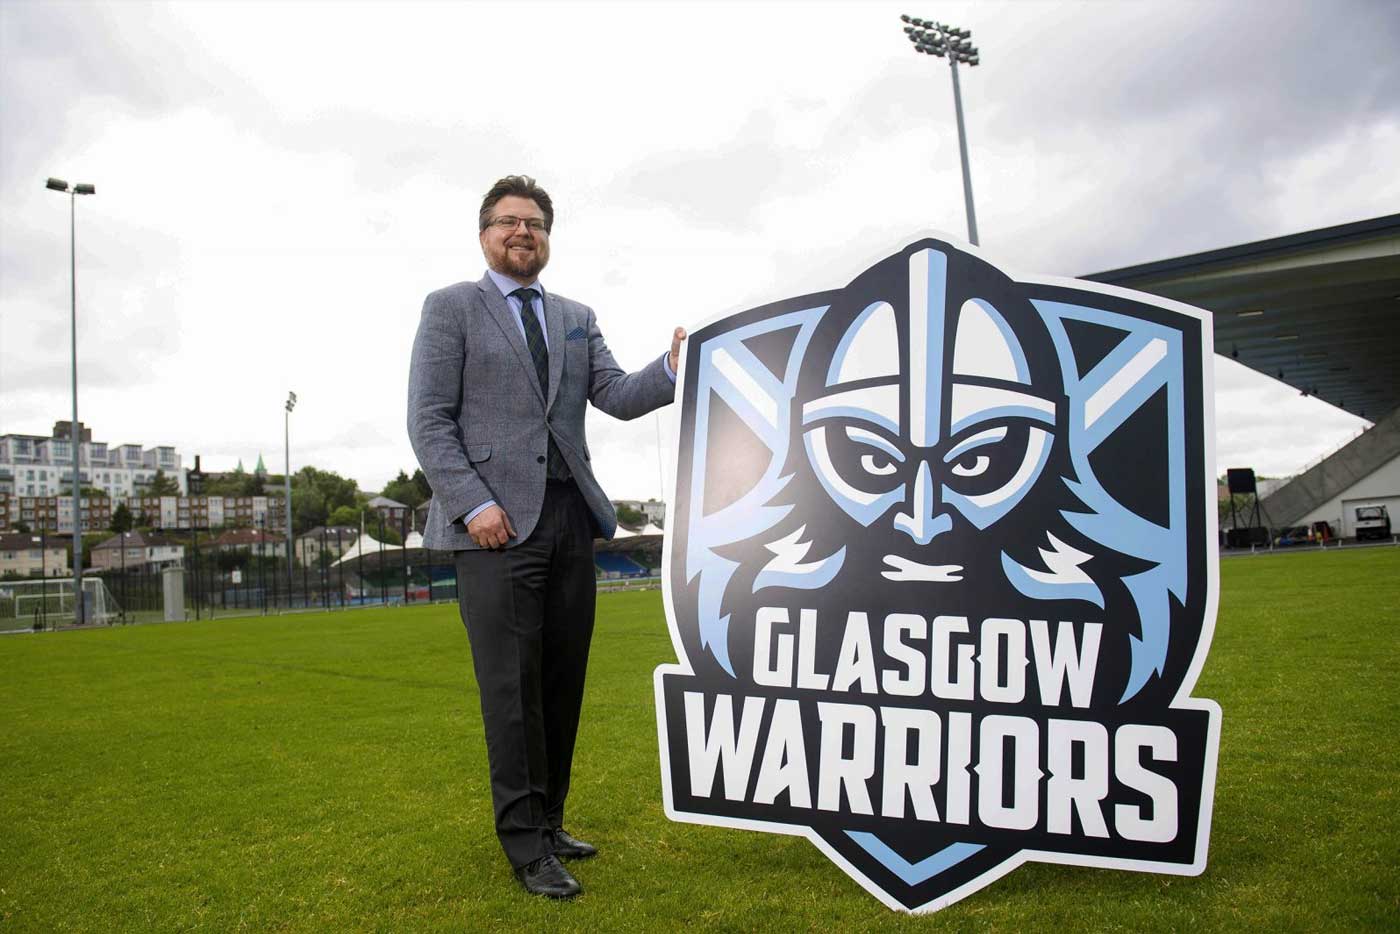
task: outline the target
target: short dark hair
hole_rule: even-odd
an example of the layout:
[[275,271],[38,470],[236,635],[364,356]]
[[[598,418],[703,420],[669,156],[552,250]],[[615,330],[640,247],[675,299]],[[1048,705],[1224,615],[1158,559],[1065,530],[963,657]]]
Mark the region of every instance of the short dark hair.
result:
[[529,175],[508,175],[496,181],[483,198],[479,214],[479,230],[484,232],[490,223],[493,208],[505,196],[516,196],[530,199],[536,202],[543,214],[546,232],[551,231],[554,217],[552,201],[547,192]]

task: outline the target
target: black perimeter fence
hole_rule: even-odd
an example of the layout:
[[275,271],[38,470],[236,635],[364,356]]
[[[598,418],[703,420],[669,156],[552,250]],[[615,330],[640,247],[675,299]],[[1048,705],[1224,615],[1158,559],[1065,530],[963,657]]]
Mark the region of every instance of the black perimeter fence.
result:
[[[196,533],[186,542],[182,568],[185,619],[196,619],[423,603],[458,599],[453,553],[418,548],[407,549],[384,542],[385,522],[378,522],[378,542],[346,560],[340,559],[353,548],[359,536],[336,530],[308,539],[300,538],[289,572],[285,539],[235,548],[214,546],[209,535]],[[84,576],[101,578],[120,610],[112,623],[160,620],[165,618],[164,570],[145,564],[107,568]],[[399,537],[405,541],[409,530],[406,518]],[[373,537],[372,525],[365,530]]]
[[[214,547],[212,537],[195,533],[186,545],[180,573],[183,577],[184,618],[188,620],[381,606],[398,606],[459,600],[453,552],[395,546],[384,542],[386,526],[381,517],[377,527],[378,541],[364,552],[342,560],[359,539],[358,535],[324,531],[309,541],[302,537],[290,569],[285,554],[285,539],[236,548]],[[165,620],[164,571],[143,564],[90,571],[84,577],[102,579],[120,611],[107,624]],[[653,574],[626,580],[599,580],[600,589],[654,588],[660,581]],[[47,610],[48,625],[71,625],[71,616],[57,617]],[[399,532],[401,541],[406,541],[410,530],[406,516]],[[659,542],[650,557],[659,564]]]

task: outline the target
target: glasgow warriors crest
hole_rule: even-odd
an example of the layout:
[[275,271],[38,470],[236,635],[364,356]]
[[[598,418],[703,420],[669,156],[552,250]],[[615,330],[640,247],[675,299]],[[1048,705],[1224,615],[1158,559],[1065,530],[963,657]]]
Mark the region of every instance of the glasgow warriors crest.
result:
[[675,820],[803,835],[892,908],[935,911],[1029,860],[1185,874],[1205,869],[1219,729],[1219,707],[1189,695],[1208,650],[1216,606],[1215,511],[1210,411],[1211,332],[1208,314],[1168,300],[1073,280],[1014,277],[963,245],[926,237],[872,264],[847,284],[729,315],[691,333],[681,377],[681,440],[666,556],[666,612],[680,664],[658,668],[655,683],[666,811]]

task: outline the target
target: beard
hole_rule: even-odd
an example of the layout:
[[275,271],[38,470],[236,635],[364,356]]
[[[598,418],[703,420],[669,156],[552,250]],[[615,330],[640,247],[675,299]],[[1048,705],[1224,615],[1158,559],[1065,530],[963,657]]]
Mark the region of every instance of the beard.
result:
[[536,242],[531,244],[532,249],[524,251],[512,249],[510,244],[504,245],[496,258],[497,262],[492,265],[500,271],[516,279],[527,282],[536,278],[546,265],[549,258],[548,244]]

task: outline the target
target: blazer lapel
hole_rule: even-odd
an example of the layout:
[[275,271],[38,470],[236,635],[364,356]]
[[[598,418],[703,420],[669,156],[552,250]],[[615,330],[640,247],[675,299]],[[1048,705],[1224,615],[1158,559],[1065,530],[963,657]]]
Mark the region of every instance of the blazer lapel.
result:
[[565,355],[565,337],[563,317],[563,311],[555,297],[545,293],[545,310],[549,363],[549,391],[546,406],[546,413],[552,408],[558,393]]
[[[528,382],[543,401],[544,396],[540,388],[532,357],[522,335],[520,326],[509,304],[487,274],[477,283],[490,317],[495,320],[507,341],[511,346],[528,375]],[[551,375],[551,385],[555,381]],[[551,353],[551,372],[553,366]],[[551,332],[550,341],[554,338]]]

